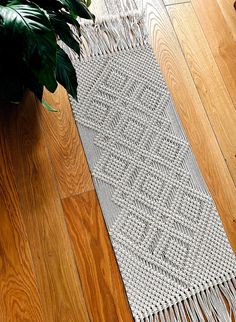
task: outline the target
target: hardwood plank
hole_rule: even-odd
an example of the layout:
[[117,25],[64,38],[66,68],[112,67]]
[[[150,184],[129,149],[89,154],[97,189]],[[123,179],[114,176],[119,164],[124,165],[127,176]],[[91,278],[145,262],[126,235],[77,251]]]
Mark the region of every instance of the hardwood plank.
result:
[[157,60],[160,65],[176,106],[177,111],[179,115],[203,175],[211,193],[215,201],[232,246],[236,252],[236,189],[220,149],[204,108],[202,104],[194,83],[178,42],[174,31],[166,10],[162,2],[158,0],[149,0],[145,2],[145,8],[147,16],[147,27],[150,34],[150,38]]
[[[235,157],[236,153],[236,111],[215,61],[194,11],[191,4],[186,3],[175,6],[169,6],[167,10],[170,16],[187,62],[198,91],[216,136],[234,182],[236,183],[236,161]],[[191,20],[191,26],[189,23]]]
[[192,0],[163,0],[163,1],[165,5],[170,5],[182,3],[190,2]]
[[228,26],[223,16],[220,8],[216,0],[192,0],[192,4],[208,42],[211,49],[213,55],[216,61],[230,95],[236,109],[236,44],[233,38],[231,31]]
[[45,319],[37,286],[34,269],[27,236],[21,213],[19,201],[13,174],[12,167],[11,157],[9,153],[9,148],[6,136],[9,126],[8,121],[10,113],[13,107],[9,106],[0,106],[0,321],[4,322],[7,321],[28,321],[43,322]]
[[45,110],[42,113],[41,124],[49,152],[49,153],[59,188],[60,197],[64,198],[74,194],[80,193],[94,189],[90,173],[77,130],[66,91],[60,85],[55,94],[52,94],[47,91],[45,91],[44,99],[60,112],[56,113],[51,113]]
[[217,0],[217,2],[226,21],[234,39],[234,42],[236,39],[236,12],[234,6],[234,4],[235,0]]
[[85,322],[89,320],[74,259],[63,213],[51,165],[43,136],[43,132],[40,126],[40,119],[42,111],[42,107],[36,104],[35,98],[31,95],[27,95],[23,104],[17,108],[9,123],[10,125],[7,134],[7,141],[13,157],[13,167],[23,215],[31,249],[41,297],[47,322],[56,321],[64,322],[73,321],[81,321]]
[[97,198],[95,191],[90,191],[77,196],[74,196],[63,200],[63,205],[64,211],[67,221],[70,234],[74,247],[74,251],[76,255],[77,267],[79,272],[87,306],[94,322],[109,321],[115,322],[118,321],[123,322],[133,321],[118,268],[108,234]]

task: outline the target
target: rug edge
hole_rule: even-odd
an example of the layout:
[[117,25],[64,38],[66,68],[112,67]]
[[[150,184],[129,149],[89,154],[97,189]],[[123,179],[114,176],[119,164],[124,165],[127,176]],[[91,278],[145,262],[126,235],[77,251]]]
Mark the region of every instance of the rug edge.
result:
[[217,321],[228,322],[232,321],[232,316],[236,317],[236,270],[234,271],[228,272],[221,276],[202,283],[201,285],[195,286],[187,290],[172,298],[167,302],[159,303],[158,306],[150,307],[150,310],[145,312],[137,312],[134,315],[135,322],[179,322],[181,321],[186,322],[190,320],[192,322],[206,321]]
[[[65,49],[69,57],[74,61],[79,59],[81,62],[97,58],[110,56],[111,55],[126,50],[130,50],[138,47],[142,47],[149,44],[148,38],[148,34],[146,30],[144,20],[145,12],[136,10],[127,12],[125,15],[114,15],[104,16],[96,20],[94,24],[91,20],[87,20],[80,22],[81,26],[81,36],[79,40],[80,42],[81,53],[79,58],[72,49],[60,42],[60,46]],[[74,35],[78,38],[78,31],[73,27],[71,27]]]

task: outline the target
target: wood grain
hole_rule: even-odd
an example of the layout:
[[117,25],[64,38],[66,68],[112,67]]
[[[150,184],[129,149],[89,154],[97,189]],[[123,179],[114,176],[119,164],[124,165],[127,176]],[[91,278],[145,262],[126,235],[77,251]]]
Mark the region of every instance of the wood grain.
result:
[[203,106],[177,39],[168,15],[166,10],[162,2],[158,0],[151,0],[146,2],[147,26],[151,36],[150,38],[154,51],[175,103],[176,108],[181,120],[203,175],[210,191],[215,201],[232,246],[236,249],[236,198],[236,189],[220,149],[218,143]]
[[[55,96],[46,94],[45,98],[55,106],[60,108],[61,113],[53,114],[42,111],[41,107],[35,108],[35,103],[30,96],[17,110],[0,117],[0,318],[0,322],[36,321],[57,322],[118,321],[127,322],[132,320],[121,279],[96,196],[94,191],[64,199],[63,204],[65,218],[59,199],[90,189],[91,180],[80,142],[76,134],[66,94],[60,87]],[[209,121],[165,8],[161,0],[144,0],[147,16],[147,24],[156,56],[169,87],[186,132],[205,179],[216,203],[232,246],[236,252],[236,193],[234,185],[217,141],[218,137],[214,132]],[[229,8],[230,0],[191,0],[205,36],[199,37],[193,47],[199,46],[201,56],[201,41],[206,48],[206,39],[231,97],[236,107],[236,45],[233,38],[236,31],[232,23]],[[93,8],[97,16],[108,12],[109,7],[104,0],[93,0]],[[192,28],[192,14],[184,19],[184,26],[191,30],[190,41],[195,37],[196,30]],[[65,220],[66,216],[76,258],[75,265]],[[227,119],[222,118],[222,127],[228,131]],[[165,4],[175,3],[179,7],[175,0],[165,0]],[[215,79],[211,79],[210,87],[215,85]],[[219,80],[214,91],[218,92]],[[192,60],[198,59],[196,53]],[[199,24],[196,32],[199,36]],[[185,56],[190,64],[190,57]]]
[[[217,65],[212,54],[197,18],[191,4],[187,3],[176,6],[169,6],[167,10],[170,16],[176,33],[196,86],[206,111],[212,127],[217,139],[234,182],[236,183],[236,110],[229,94]],[[189,24],[189,19],[191,22],[191,27]]]
[[0,321],[3,322],[7,321],[12,322],[19,321],[32,322],[30,321],[41,322],[45,321],[43,314],[41,302],[37,286],[33,264],[25,228],[22,217],[19,200],[16,188],[12,167],[11,156],[9,152],[9,147],[6,138],[6,134],[8,130],[8,123],[10,110],[14,107],[11,106],[0,106]]
[[221,73],[227,88],[232,99],[236,109],[236,44],[233,38],[232,33],[223,16],[219,6],[216,0],[192,0],[192,4],[196,13],[209,45],[212,53],[220,70]]
[[90,173],[75,123],[66,91],[60,86],[59,86],[55,94],[52,94],[46,91],[44,96],[46,101],[60,111],[57,113],[51,113],[45,110],[42,113],[42,120],[41,124],[49,152],[54,171],[58,184],[60,197],[64,198],[74,194],[80,193],[94,189]]
[[221,10],[223,17],[224,15],[225,20],[228,25],[234,39],[235,42],[236,40],[236,12],[234,6],[235,0],[217,0],[217,2]]
[[128,304],[121,278],[106,228],[99,204],[96,195],[95,191],[90,191],[77,196],[74,196],[63,200],[63,206],[74,248],[76,256],[77,266],[79,272],[82,285],[85,296],[87,307],[91,315],[91,320],[95,322],[109,321],[116,322],[127,322],[132,321],[131,313]]
[[80,283],[78,276],[64,217],[57,189],[56,181],[53,176],[51,165],[43,136],[43,132],[40,127],[40,120],[42,107],[35,104],[35,98],[28,94],[22,105],[17,108],[10,121],[8,131],[6,135],[13,159],[13,167],[22,210],[22,214],[25,224],[33,259],[42,302],[47,322],[56,321],[64,322],[89,321]]

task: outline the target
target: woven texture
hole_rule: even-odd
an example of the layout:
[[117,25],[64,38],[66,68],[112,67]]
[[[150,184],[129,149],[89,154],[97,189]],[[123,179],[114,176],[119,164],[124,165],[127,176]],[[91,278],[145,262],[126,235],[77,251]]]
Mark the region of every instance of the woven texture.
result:
[[[190,146],[182,130],[178,131],[174,120],[171,116],[174,108],[166,85],[150,47],[146,44],[132,49],[125,49],[117,53],[95,57],[81,62],[75,61],[79,84],[78,102],[72,101],[74,116],[77,122],[105,217],[109,217],[109,212],[115,211],[116,215],[108,225],[109,232],[134,317],[138,321],[143,319],[201,291],[233,277],[236,264],[235,257],[227,239],[213,201],[198,171],[194,171],[191,166],[194,161]],[[93,138],[92,144],[95,150],[90,150],[85,142],[87,137]],[[109,193],[110,206],[106,208],[105,193]],[[96,158],[92,156],[96,151]]]

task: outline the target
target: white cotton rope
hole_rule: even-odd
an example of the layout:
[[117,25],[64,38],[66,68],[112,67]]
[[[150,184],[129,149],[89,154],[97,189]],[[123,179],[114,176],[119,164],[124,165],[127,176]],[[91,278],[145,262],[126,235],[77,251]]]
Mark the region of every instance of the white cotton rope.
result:
[[142,14],[134,11],[125,15],[109,17],[100,20],[95,23],[87,22],[82,25],[81,52],[80,60],[70,49],[66,49],[73,61],[78,76],[78,101],[71,99],[73,111],[93,178],[127,294],[129,302],[135,321],[187,322],[213,321],[228,322],[236,315],[236,260],[225,233],[217,210],[201,175],[177,114],[161,72],[148,41],[148,37],[144,27]]

